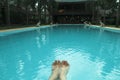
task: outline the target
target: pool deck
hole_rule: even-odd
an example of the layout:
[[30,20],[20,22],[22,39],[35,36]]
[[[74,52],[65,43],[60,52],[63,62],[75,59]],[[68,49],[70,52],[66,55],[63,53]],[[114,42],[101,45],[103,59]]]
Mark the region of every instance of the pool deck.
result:
[[[16,28],[8,29],[4,29],[0,30],[0,32],[4,32],[17,30],[27,29],[38,28],[34,26],[32,27],[28,27]],[[109,26],[104,26],[103,28],[116,30],[120,30],[120,28],[118,28],[111,26],[107,27]],[[91,25],[97,27],[102,27],[99,25]],[[49,25],[45,25],[43,26],[47,26]]]
[[[104,28],[112,29],[116,30],[120,30],[120,28],[115,27],[111,26],[104,26]],[[102,27],[100,25],[95,25],[93,26],[97,26]]]
[[19,30],[31,28],[36,28],[34,27],[25,27],[23,28],[19,28],[7,29],[0,30],[0,32],[4,32],[8,31]]

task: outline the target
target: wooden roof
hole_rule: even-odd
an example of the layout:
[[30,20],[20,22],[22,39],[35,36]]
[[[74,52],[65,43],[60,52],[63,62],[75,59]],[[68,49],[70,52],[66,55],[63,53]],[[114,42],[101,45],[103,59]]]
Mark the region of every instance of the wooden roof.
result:
[[57,2],[77,2],[88,1],[97,1],[95,0],[54,0]]

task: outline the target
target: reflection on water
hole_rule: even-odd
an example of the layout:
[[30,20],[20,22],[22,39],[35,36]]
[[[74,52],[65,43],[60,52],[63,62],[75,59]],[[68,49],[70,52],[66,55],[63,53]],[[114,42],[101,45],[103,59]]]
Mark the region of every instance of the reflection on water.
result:
[[[76,50],[76,48],[71,49],[73,48],[64,49],[66,48],[58,48],[56,49],[55,50],[54,55],[56,56],[55,59],[58,60],[67,60],[70,64],[70,69],[68,75],[68,80],[72,80],[76,79],[76,80],[80,79],[85,80],[118,80],[120,77],[120,73],[119,69],[117,72],[114,67],[112,71],[113,72],[107,73],[108,74],[104,76],[104,75],[102,74],[107,72],[103,69],[105,65],[106,67],[106,62],[103,60],[98,59],[100,58],[96,58],[96,60],[92,61],[90,58],[91,55],[88,55],[90,54],[82,50]],[[108,68],[109,70],[109,67]],[[115,76],[112,76],[113,75]]]
[[[68,61],[70,64],[70,68],[68,76],[71,76],[67,78],[69,79],[67,80],[74,80],[72,79],[78,80],[76,79],[89,80],[101,80],[102,78],[101,74],[103,66],[104,66],[104,62],[99,60],[93,61],[90,60],[90,55],[88,53],[81,50],[76,51],[74,48],[72,49],[73,48],[69,49],[64,49],[60,48],[59,50],[59,48],[55,51],[56,59],[61,59],[59,60],[63,59],[64,60],[68,60]],[[59,55],[56,55],[57,54]]]
[[42,40],[43,45],[45,45],[46,41],[46,37],[43,33],[41,40],[42,38],[41,42]]
[[42,47],[41,46],[40,42],[40,38],[38,37],[36,37],[36,43],[38,48]]
[[16,34],[9,36],[0,37],[0,48],[0,80],[48,80],[49,77],[51,73],[51,65],[54,60],[66,60],[69,62],[70,66],[69,72],[67,76],[68,80],[119,80],[120,78],[120,62],[119,64],[120,58],[120,49],[119,51],[120,43],[120,34],[116,33],[108,32],[109,31],[87,28],[81,28],[80,26],[75,28],[69,26],[65,27],[63,26],[57,27],[59,26],[56,27],[39,29],[35,31],[27,32],[19,34]]
[[24,70],[24,62],[21,60],[18,61],[17,70],[16,69],[18,76],[18,78],[21,80],[25,79],[23,77],[24,73],[25,75],[23,68]]

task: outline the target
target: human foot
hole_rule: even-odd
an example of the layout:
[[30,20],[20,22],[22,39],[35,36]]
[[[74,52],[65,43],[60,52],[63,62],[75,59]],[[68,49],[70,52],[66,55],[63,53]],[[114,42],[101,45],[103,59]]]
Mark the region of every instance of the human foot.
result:
[[66,76],[68,72],[69,68],[69,65],[67,61],[62,61],[61,65],[61,69],[60,78],[62,80],[66,80]]
[[52,65],[52,73],[49,79],[50,80],[56,80],[59,76],[59,74],[60,70],[59,72],[61,64],[59,60],[58,61],[56,60]]

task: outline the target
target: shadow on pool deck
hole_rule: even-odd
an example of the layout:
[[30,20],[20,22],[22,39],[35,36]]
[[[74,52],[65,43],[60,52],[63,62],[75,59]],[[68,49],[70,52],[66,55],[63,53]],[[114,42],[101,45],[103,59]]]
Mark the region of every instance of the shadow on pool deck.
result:
[[10,30],[16,30],[25,28],[29,28],[36,27],[36,25],[16,25],[6,26],[2,25],[1,27],[0,25],[0,32],[2,32]]

